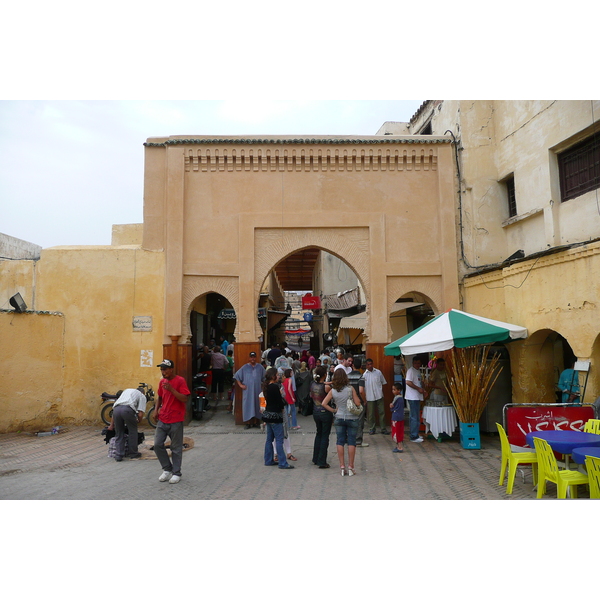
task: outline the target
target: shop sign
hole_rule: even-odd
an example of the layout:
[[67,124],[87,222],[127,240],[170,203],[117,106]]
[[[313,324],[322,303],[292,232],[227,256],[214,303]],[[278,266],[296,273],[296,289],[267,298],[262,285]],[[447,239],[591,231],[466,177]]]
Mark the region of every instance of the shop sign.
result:
[[514,445],[524,447],[526,443],[526,435],[532,431],[565,430],[582,431],[584,423],[591,418],[595,418],[594,405],[558,404],[509,404],[504,407],[506,431],[510,443]]
[[302,309],[305,310],[309,309],[312,310],[316,310],[321,308],[321,301],[319,296],[313,296],[308,294],[302,297]]

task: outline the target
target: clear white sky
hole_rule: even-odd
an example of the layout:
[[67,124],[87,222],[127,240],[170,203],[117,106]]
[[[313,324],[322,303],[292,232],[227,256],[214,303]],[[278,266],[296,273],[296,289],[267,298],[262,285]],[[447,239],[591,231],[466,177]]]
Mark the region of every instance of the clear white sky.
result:
[[[425,98],[578,98],[574,84],[592,80],[589,62],[591,55],[582,45],[596,40],[593,22],[576,11],[560,14],[515,0],[484,8],[467,1],[418,3],[382,2],[373,6],[330,0],[307,0],[301,5],[264,0],[260,4],[182,1],[167,8],[164,3],[106,0],[100,5],[84,5],[65,0],[50,3],[35,1],[4,6],[0,47],[0,232],[46,247],[55,245],[110,244],[112,224],[143,222],[143,143],[148,137],[164,135],[306,134],[373,135],[385,120],[407,121]],[[560,34],[562,48],[574,43],[579,60],[572,60],[573,52],[549,48],[548,38]]]
[[112,224],[141,223],[143,219],[143,179],[144,143],[148,137],[170,135],[332,134],[339,135],[374,135],[385,120],[408,121],[423,101],[284,101],[242,97],[225,101],[0,101],[0,197],[3,205],[0,232],[46,247],[58,245],[110,244]]

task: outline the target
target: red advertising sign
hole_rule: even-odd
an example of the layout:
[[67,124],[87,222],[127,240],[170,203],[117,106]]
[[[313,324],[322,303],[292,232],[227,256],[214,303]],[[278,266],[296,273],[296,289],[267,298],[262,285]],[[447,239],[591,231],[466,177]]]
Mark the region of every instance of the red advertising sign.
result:
[[522,447],[526,446],[526,434],[534,431],[557,430],[570,430],[581,431],[588,419],[595,418],[595,411],[593,405],[557,404],[509,404],[505,406],[504,413],[505,426],[509,442],[514,445]]
[[302,309],[305,310],[307,309],[312,310],[321,309],[321,301],[319,296],[312,296],[308,294],[302,297]]

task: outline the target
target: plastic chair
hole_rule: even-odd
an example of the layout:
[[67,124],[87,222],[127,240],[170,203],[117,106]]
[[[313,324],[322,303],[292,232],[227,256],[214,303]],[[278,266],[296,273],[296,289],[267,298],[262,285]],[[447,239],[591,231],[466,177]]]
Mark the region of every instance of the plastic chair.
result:
[[600,458],[587,456],[585,460],[585,463],[589,479],[590,498],[595,499],[600,499]]
[[505,474],[508,465],[508,474],[506,494],[512,494],[518,464],[532,464],[533,484],[536,485],[538,477],[537,472],[538,457],[535,451],[517,452],[512,452],[507,435],[503,427],[498,423],[496,423],[500,437],[502,454],[501,459],[501,468],[499,485],[503,485]]
[[584,425],[584,432],[589,433],[600,434],[600,419],[589,419]]
[[571,487],[571,497],[577,498],[577,485],[585,484],[589,483],[588,475],[579,472],[566,469],[564,470],[559,470],[556,458],[549,444],[544,440],[534,437],[534,443],[538,457],[539,466],[540,464],[537,498],[542,498],[546,490],[546,481],[551,481],[557,485],[557,498],[564,499],[567,497],[567,489]]

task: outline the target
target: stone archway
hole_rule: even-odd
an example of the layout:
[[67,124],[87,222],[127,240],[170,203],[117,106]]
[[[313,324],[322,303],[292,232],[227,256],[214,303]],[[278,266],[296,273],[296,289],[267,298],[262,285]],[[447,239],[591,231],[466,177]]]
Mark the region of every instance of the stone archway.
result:
[[[355,228],[343,229],[323,228],[311,229],[295,228],[293,229],[257,229],[255,237],[255,297],[258,298],[261,288],[269,273],[278,263],[294,253],[309,247],[319,248],[339,258],[347,264],[354,272],[360,281],[366,296],[366,303],[369,307],[369,295],[367,291],[370,280],[370,267],[368,259],[369,235],[368,228]],[[255,322],[256,331],[260,331],[260,325],[256,317]]]
[[237,308],[239,304],[239,295],[237,278],[229,277],[215,277],[185,276],[183,284],[183,299],[182,322],[181,326],[183,343],[189,343],[191,338],[190,321],[190,316],[194,302],[197,298],[210,293],[216,293],[222,295],[230,302],[237,314]]
[[[211,291],[226,297],[236,311],[236,357],[243,363],[251,351],[260,351],[259,337],[261,332],[256,309],[261,285],[274,265],[296,251],[309,247],[321,248],[343,260],[357,274],[366,297],[368,323],[365,338],[369,353],[383,365],[387,360],[382,351],[390,337],[389,308],[396,298],[411,290],[418,290],[431,299],[436,310],[459,306],[456,254],[454,159],[449,136],[368,136],[318,137],[296,138],[292,136],[242,137],[175,136],[149,139],[145,145],[144,231],[143,249],[164,252],[164,352],[185,366],[190,337],[189,316],[194,299]],[[415,236],[407,243],[406,232],[430,230],[431,236]]]

